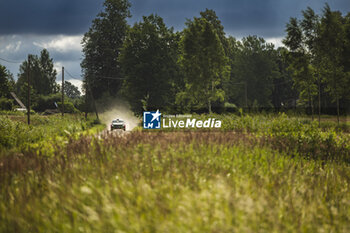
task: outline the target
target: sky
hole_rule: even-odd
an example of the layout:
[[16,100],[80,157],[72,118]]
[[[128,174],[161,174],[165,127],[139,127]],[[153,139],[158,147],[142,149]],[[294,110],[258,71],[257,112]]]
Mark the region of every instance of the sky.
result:
[[[63,65],[74,78],[81,79],[81,72],[80,63],[83,57],[81,42],[84,33],[88,31],[92,21],[103,8],[103,0],[0,0],[0,64],[5,65],[17,80],[20,64],[16,63],[24,61],[28,54],[39,54],[43,48],[48,49],[58,73],[57,81],[61,80],[61,70]],[[132,17],[128,21],[130,25],[141,20],[143,15],[157,14],[163,18],[168,27],[172,27],[176,30],[182,30],[185,25],[186,19],[191,19],[207,8],[214,10],[222,22],[226,34],[240,39],[249,35],[263,36],[266,41],[273,43],[277,46],[282,46],[281,40],[285,35],[285,26],[291,16],[301,18],[301,12],[308,6],[314,9],[316,13],[320,13],[325,3],[329,4],[332,10],[338,10],[345,14],[350,11],[350,0],[331,0],[325,1],[317,0],[186,0],[130,0]],[[75,80],[66,75],[66,79],[79,86],[81,85],[81,81]],[[5,63],[2,59],[9,61]]]

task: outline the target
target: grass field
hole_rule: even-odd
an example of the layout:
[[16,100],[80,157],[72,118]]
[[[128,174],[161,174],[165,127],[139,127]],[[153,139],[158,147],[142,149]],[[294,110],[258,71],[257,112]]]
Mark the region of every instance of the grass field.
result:
[[[37,139],[23,148],[17,143],[3,148],[0,157],[0,232],[350,232],[350,137],[347,122],[339,127],[333,122],[326,121],[319,128],[317,123],[304,118],[281,115],[254,116],[216,115],[212,116],[223,120],[223,128],[218,131],[207,131],[199,130],[147,131],[137,130],[123,134],[107,133],[90,136],[95,133],[83,133],[87,128],[82,127],[86,122],[75,116],[65,120],[54,118],[38,124],[31,129],[42,135],[50,128],[54,137]],[[15,119],[7,119],[7,124],[21,124]],[[76,125],[77,129],[68,131],[71,124]],[[103,127],[96,127],[90,132],[96,132]],[[32,146],[38,143],[42,146]]]

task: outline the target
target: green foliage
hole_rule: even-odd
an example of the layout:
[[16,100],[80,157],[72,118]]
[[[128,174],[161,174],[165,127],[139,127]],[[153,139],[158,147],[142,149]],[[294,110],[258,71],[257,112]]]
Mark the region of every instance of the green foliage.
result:
[[[326,3],[321,16],[315,14],[315,13],[309,6],[303,13],[303,20],[298,20],[292,17],[286,27],[287,35],[283,42],[289,48],[291,52],[289,56],[290,61],[289,70],[293,73],[294,83],[300,94],[300,103],[307,101],[312,113],[313,113],[314,97],[319,93],[319,109],[321,105],[328,105],[327,100],[330,96],[334,106],[337,110],[338,122],[340,113],[341,103],[346,107],[348,93],[349,77],[345,66],[349,64],[348,56],[349,40],[347,36],[347,19],[338,11],[332,11],[327,3]],[[324,95],[321,101],[321,94],[325,92],[329,93]]]
[[89,112],[93,110],[89,109],[87,105],[85,100],[86,98],[86,96],[84,95],[76,99],[74,99],[72,100],[74,107],[81,112]]
[[[46,110],[53,110],[51,109],[62,111],[60,110],[62,97],[60,93],[55,93],[57,94],[45,95],[40,95],[36,97],[35,105],[33,107],[34,110],[38,112],[43,112]],[[77,113],[80,111],[74,106],[74,102],[75,103],[79,106],[78,100],[75,101],[65,97],[65,107],[64,109],[66,113]],[[57,106],[55,104],[56,102]]]
[[0,63],[0,97],[4,97],[11,98],[10,93],[10,91],[13,91],[15,82],[14,83],[13,75],[7,70],[5,66],[2,66]]
[[213,27],[223,47],[226,57],[229,53],[229,43],[230,43],[227,39],[225,33],[224,28],[214,10],[209,9],[205,9],[207,10],[200,12],[201,18],[203,18],[207,20]]
[[12,110],[13,108],[13,100],[2,97],[0,97],[0,110]]
[[[111,95],[115,96],[118,92],[122,84],[120,66],[118,59],[128,27],[127,20],[131,15],[129,10],[130,4],[128,0],[106,0],[104,3],[104,11],[100,12],[93,21],[89,31],[85,34],[82,42],[83,48],[84,58],[81,65],[84,75],[84,83],[85,89],[91,89],[93,97],[99,99],[106,91]],[[109,77],[109,79],[105,79],[102,77]]]
[[237,106],[235,104],[227,102],[226,103],[225,101],[224,106],[226,112],[232,112],[230,113],[234,112],[237,112],[238,110]]
[[[67,113],[79,113],[79,110],[76,108],[75,107],[73,103],[68,101],[65,101],[64,104],[64,112]],[[62,102],[57,102],[58,107],[60,110],[61,112]]]
[[334,102],[338,102],[341,97],[345,96],[348,91],[348,77],[346,73],[344,73],[343,60],[343,56],[344,44],[346,41],[343,24],[344,20],[340,12],[335,11],[331,11],[330,7],[326,5],[323,10],[319,32],[320,55],[322,56],[321,60],[323,67],[322,71],[324,76],[324,81],[327,85],[327,90],[331,95]]
[[77,87],[71,83],[67,81],[65,81],[64,86],[64,94],[70,98],[73,99],[79,98],[81,94],[78,88],[79,87]]
[[181,50],[180,62],[185,74],[185,90],[179,93],[177,98],[178,104],[184,105],[184,101],[190,102],[190,105],[197,109],[205,107],[207,108],[209,112],[212,112],[212,103],[216,101],[223,102],[225,95],[224,91],[220,87],[222,81],[228,78],[230,69],[226,55],[222,44],[218,35],[218,29],[212,24],[211,20],[208,21],[203,13],[201,18],[195,18],[191,21],[187,21],[187,27],[184,31],[180,46]]
[[302,50],[302,42],[303,38],[302,31],[299,25],[297,18],[293,17],[292,16],[286,26],[286,29],[287,35],[283,42],[291,51],[295,51],[296,52]]
[[50,58],[49,52],[45,49],[43,49],[40,54],[40,58],[36,55],[29,55],[27,59],[30,59],[30,67],[27,60],[23,62],[20,66],[20,70],[19,77],[16,83],[16,88],[18,96],[25,100],[27,94],[26,89],[22,88],[27,84],[28,73],[29,74],[30,84],[33,89],[37,94],[42,95],[47,95],[55,93],[58,91],[58,86],[56,82],[56,77],[57,73],[54,67],[52,58]]
[[350,73],[349,53],[350,49],[350,14],[343,16],[340,12],[334,11],[326,4],[321,15],[318,15],[309,7],[302,11],[302,19],[291,18],[286,26],[287,35],[283,42],[287,48],[274,48],[272,44],[256,36],[249,36],[239,41],[231,36],[226,37],[224,29],[214,10],[207,9],[200,13],[200,17],[187,21],[185,30],[175,33],[167,27],[159,16],[150,15],[131,27],[127,23],[127,19],[130,15],[128,0],[105,0],[104,11],[98,14],[89,30],[84,36],[83,43],[84,59],[81,65],[84,73],[84,87],[86,91],[86,109],[91,109],[93,98],[101,99],[106,91],[113,96],[120,94],[127,98],[134,111],[139,113],[144,109],[161,109],[172,112],[186,112],[195,111],[199,113],[205,110],[217,112],[221,111],[226,101],[240,107],[254,107],[254,111],[263,111],[273,109],[278,111],[295,108],[309,108],[307,114],[314,114],[317,105],[319,112],[334,114],[333,108],[337,110],[338,117],[348,109],[350,98],[348,90]]
[[130,104],[133,110],[137,113],[141,113],[143,108],[150,109],[161,109],[174,103],[174,94],[172,87],[177,74],[177,45],[178,35],[173,33],[173,30],[166,27],[161,17],[155,15],[151,15],[147,17],[143,17],[143,22],[137,23],[130,29],[125,40],[120,58],[120,62],[125,79],[123,86],[123,92]]
[[31,120],[31,125],[26,125],[26,116],[19,114],[15,115],[10,115],[6,116],[0,115],[0,152],[12,150],[19,151],[24,151],[31,148],[38,149],[38,153],[42,149],[45,151],[57,143],[62,143],[68,136],[74,138],[97,123],[90,119],[87,121],[79,115],[66,115],[63,119],[60,115],[52,116],[46,116],[32,115]]
[[313,109],[313,99],[317,94],[317,89],[314,68],[310,65],[310,61],[307,55],[303,53],[293,53],[289,54],[290,64],[288,68],[292,75],[294,82],[294,87],[299,90],[300,103],[304,103],[304,102],[308,103],[309,107]]
[[32,107],[35,111],[42,112],[48,109],[55,109],[57,108],[55,104],[55,103],[57,104],[60,100],[61,102],[61,94],[59,93],[55,93],[57,94],[45,95],[39,95],[35,104],[36,105]]
[[[262,114],[254,115],[244,114],[241,111],[240,116],[232,114],[226,114],[192,115],[192,118],[204,121],[210,118],[222,121],[222,127],[218,129],[212,128],[204,129],[200,129],[202,131],[231,131],[248,133],[260,138],[260,143],[269,145],[276,149],[292,154],[296,152],[300,155],[309,158],[331,160],[337,160],[350,162],[350,138],[348,134],[350,131],[350,125],[346,123],[339,126],[334,122],[330,121],[323,123],[321,129],[316,122],[299,116],[295,117],[289,117],[284,114],[275,115],[271,114],[264,115]],[[199,129],[167,128],[162,130],[171,132],[176,131],[195,131]]]
[[12,121],[10,119],[3,117],[1,117],[0,120],[0,142],[1,148],[6,147],[4,148],[9,148],[14,146],[16,144],[15,141],[15,131],[14,133],[15,128]]
[[241,40],[243,41],[232,45],[234,46],[234,59],[231,64],[232,68],[231,77],[226,87],[231,102],[236,103],[241,107],[245,107],[246,103],[245,99],[247,94],[248,107],[252,107],[254,100],[257,105],[268,108],[272,105],[271,97],[273,88],[272,81],[279,77],[279,70],[276,62],[277,58],[277,54],[274,49],[273,45],[265,42],[264,38],[259,38],[255,36],[249,36]]

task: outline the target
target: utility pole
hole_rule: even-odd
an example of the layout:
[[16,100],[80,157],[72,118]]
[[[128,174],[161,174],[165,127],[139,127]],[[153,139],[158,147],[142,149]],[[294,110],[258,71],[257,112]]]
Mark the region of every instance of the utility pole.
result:
[[61,107],[62,111],[62,118],[64,115],[64,67],[62,67],[62,85],[61,89],[62,93],[62,98],[61,102],[63,103],[61,103],[62,109]]
[[[93,106],[95,113],[97,119],[99,120],[99,117],[95,101],[93,96],[91,87],[89,83],[89,81],[85,82],[87,83],[87,90],[85,91],[89,92],[90,97],[92,101]],[[87,93],[86,94],[87,96]]]
[[321,107],[321,92],[320,81],[320,77],[319,73],[317,73],[318,81],[318,119],[319,126],[320,128],[320,123]]
[[247,98],[248,100],[247,93],[247,82],[244,83],[245,87],[245,101],[246,109],[248,109],[248,102]]
[[91,89],[90,85],[89,84],[90,93],[93,103],[93,105],[95,113],[97,119],[99,120],[99,117],[96,105],[93,95]]
[[28,55],[27,70],[27,122],[29,126],[30,124],[30,55]]

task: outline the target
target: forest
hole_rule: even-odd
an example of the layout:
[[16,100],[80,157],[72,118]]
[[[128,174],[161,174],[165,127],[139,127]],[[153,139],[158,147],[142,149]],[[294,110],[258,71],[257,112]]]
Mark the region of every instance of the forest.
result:
[[[284,47],[275,48],[273,44],[267,42],[262,38],[252,35],[239,40],[225,33],[224,28],[214,11],[207,9],[201,12],[199,16],[187,21],[184,30],[175,32],[165,24],[162,18],[156,15],[144,16],[142,21],[130,26],[126,20],[130,15],[128,2],[122,1],[122,6],[110,4],[107,0],[105,10],[94,21],[89,31],[85,34],[83,42],[85,56],[82,65],[85,85],[90,85],[94,98],[101,98],[105,95],[122,95],[127,99],[136,113],[146,109],[162,109],[169,112],[213,112],[234,111],[238,108],[244,108],[251,111],[281,111],[290,110],[303,111],[309,114],[347,114],[349,104],[350,44],[350,14],[343,16],[339,11],[334,11],[326,4],[322,10],[322,15],[317,15],[311,7],[304,10],[301,19],[291,18],[286,24],[286,35],[283,41]],[[115,79],[104,79],[111,76]]]
[[[215,11],[207,9],[187,21],[183,31],[176,31],[166,25],[161,17],[157,15],[144,16],[142,21],[129,25],[126,20],[131,17],[130,4],[127,0],[115,1],[104,2],[104,10],[96,16],[88,32],[84,35],[82,43],[84,56],[81,65],[84,83],[83,96],[76,87],[69,82],[65,82],[66,111],[73,112],[79,111],[88,112],[93,111],[93,101],[113,96],[127,100],[137,115],[144,110],[160,109],[169,113],[204,112],[236,112],[241,108],[251,112],[277,112],[286,111],[304,113],[312,116],[318,114],[345,115],[349,112],[350,100],[350,13],[343,15],[338,11],[332,11],[327,3],[319,14],[309,7],[302,11],[302,18],[291,17],[285,28],[286,35],[283,41],[284,46],[277,48],[260,37],[251,35],[238,39],[226,34],[223,26]],[[59,94],[61,85],[56,83],[57,72],[53,67],[53,60],[45,48],[40,55],[29,55],[20,67],[17,82],[3,64],[0,70],[0,85],[1,91],[0,108],[7,110],[13,109],[15,103],[9,92],[13,91],[27,104],[28,73],[33,80],[29,83],[32,92],[31,103],[33,110],[41,112],[54,107],[53,103],[61,104]]]

